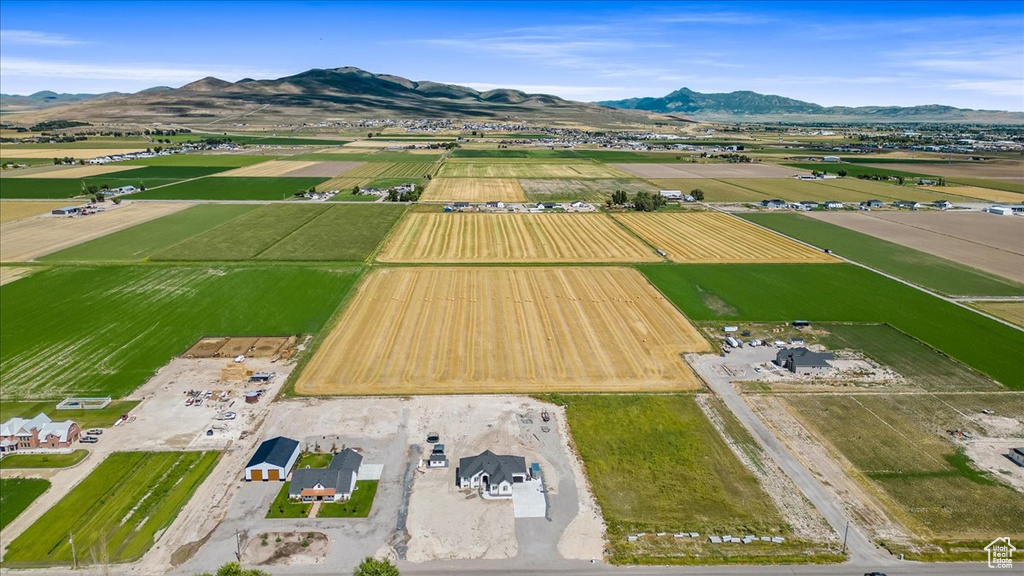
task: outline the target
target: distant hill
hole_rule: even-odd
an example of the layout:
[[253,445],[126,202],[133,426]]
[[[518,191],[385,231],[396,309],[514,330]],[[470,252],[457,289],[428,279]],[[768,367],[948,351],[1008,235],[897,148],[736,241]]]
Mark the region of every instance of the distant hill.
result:
[[740,121],[816,121],[889,122],[968,122],[991,123],[1024,123],[1024,113],[1000,111],[962,109],[948,106],[930,105],[908,107],[884,106],[844,107],[840,106],[826,107],[812,103],[775,95],[765,95],[750,91],[739,91],[727,93],[699,93],[685,87],[660,98],[650,97],[597,102],[602,105],[622,109],[669,114],[680,114],[699,120]]
[[[162,88],[145,90],[134,94],[103,95],[66,101],[70,106],[38,108],[32,113],[12,120],[36,122],[60,117],[93,122],[176,122],[213,122],[276,123],[320,121],[332,118],[454,118],[489,120],[539,120],[570,125],[607,126],[649,123],[651,115],[622,111],[589,103],[569,101],[556,96],[501,89],[481,92],[468,87],[427,81],[418,82],[387,74],[375,74],[353,67],[315,69],[282,78],[266,80],[244,79],[234,83],[209,76],[175,89]],[[10,98],[12,103],[33,97],[3,97],[2,105],[6,107]]]
[[96,99],[123,95],[122,93],[112,92],[101,94],[76,94],[58,93],[50,91],[41,91],[27,96],[0,94],[0,111],[7,113],[41,109],[83,102]]

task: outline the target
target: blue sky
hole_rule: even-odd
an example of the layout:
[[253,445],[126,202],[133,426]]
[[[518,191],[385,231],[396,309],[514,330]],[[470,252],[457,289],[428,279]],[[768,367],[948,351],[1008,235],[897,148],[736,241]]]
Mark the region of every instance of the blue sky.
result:
[[662,95],[684,86],[702,92],[753,90],[831,105],[909,105],[934,103],[973,108],[1024,110],[1024,2],[840,2],[562,3],[415,2],[387,3],[273,2],[197,3],[171,2],[53,3],[0,0],[0,92],[25,94],[45,89],[63,92],[135,91],[157,85],[178,86],[210,74],[227,80],[282,77],[316,67],[356,66],[369,71],[484,88],[507,87],[583,100],[597,100]]

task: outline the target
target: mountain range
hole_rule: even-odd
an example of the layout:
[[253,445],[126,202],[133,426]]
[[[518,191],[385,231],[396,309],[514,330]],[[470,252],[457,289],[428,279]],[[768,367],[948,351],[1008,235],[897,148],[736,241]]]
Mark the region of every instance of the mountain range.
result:
[[927,122],[1024,123],[1024,113],[962,109],[940,105],[912,106],[827,107],[789,98],[746,91],[707,95],[684,88],[659,98],[653,97],[591,103],[573,101],[547,94],[530,94],[511,89],[480,91],[464,86],[427,81],[418,82],[387,74],[376,74],[352,67],[314,69],[287,77],[262,80],[247,78],[234,83],[209,76],[175,89],[161,86],[134,93],[62,94],[46,91],[26,96],[0,95],[0,108],[5,120],[24,123],[58,119],[108,123],[277,124],[316,122],[340,118],[448,118],[540,122],[555,125],[613,128],[670,121]]
[[949,106],[929,105],[907,107],[891,106],[873,106],[853,107],[837,106],[827,107],[812,103],[776,95],[765,95],[750,91],[738,91],[727,93],[699,93],[685,87],[662,97],[650,97],[596,102],[602,105],[616,108],[685,116],[702,120],[739,121],[792,121],[811,120],[869,122],[957,122],[1024,123],[1024,114],[1004,111],[961,109]]

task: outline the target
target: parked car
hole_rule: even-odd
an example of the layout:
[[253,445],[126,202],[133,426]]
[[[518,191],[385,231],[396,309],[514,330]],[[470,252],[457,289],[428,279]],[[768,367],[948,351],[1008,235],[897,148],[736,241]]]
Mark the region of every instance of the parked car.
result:
[[104,432],[103,431],[102,429],[92,429],[87,432],[87,434],[92,435],[100,435]]
[[80,442],[83,443],[96,443],[98,442],[98,438],[94,436],[85,436],[80,438]]

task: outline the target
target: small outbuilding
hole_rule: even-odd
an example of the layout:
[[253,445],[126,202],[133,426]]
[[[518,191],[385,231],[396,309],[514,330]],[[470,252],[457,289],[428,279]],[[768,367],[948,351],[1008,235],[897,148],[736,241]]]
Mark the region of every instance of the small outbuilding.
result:
[[837,209],[842,209],[844,205],[842,202],[836,201],[827,201],[823,204],[825,208],[830,210]]
[[299,457],[300,451],[300,445],[298,441],[280,436],[263,442],[245,467],[245,481],[284,481]]
[[1013,214],[1013,210],[1009,207],[1003,206],[992,206],[988,208],[985,211],[994,214],[1006,216]]
[[875,199],[864,201],[860,203],[860,207],[873,208],[880,208],[884,206],[884,204],[882,201]]
[[1010,459],[1019,466],[1024,467],[1024,447],[1018,447],[1016,448],[1012,448],[1007,455]]

